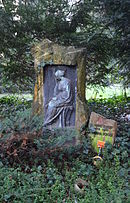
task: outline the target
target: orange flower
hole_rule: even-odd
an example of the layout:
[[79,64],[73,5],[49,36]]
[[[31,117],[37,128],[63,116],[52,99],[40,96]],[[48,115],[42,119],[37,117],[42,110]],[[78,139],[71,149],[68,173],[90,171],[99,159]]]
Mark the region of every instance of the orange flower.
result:
[[97,147],[102,148],[104,148],[105,144],[105,142],[103,141],[98,140],[97,145]]

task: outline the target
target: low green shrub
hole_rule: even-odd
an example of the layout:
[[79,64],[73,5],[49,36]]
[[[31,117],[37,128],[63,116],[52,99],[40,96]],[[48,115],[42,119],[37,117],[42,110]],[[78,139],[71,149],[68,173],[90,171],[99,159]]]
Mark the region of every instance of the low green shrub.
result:
[[109,118],[119,121],[119,119],[124,113],[129,114],[130,97],[126,98],[128,99],[124,98],[121,94],[121,96],[117,96],[117,97],[114,96],[110,98],[93,99],[89,99],[88,102],[88,104],[90,111],[93,111],[103,115],[108,118]]
[[33,131],[37,132],[41,129],[43,121],[43,117],[38,115],[32,116],[32,109],[26,109],[28,110],[20,111],[18,110],[15,115],[11,115],[11,116],[5,119],[1,122],[0,132],[6,135],[6,134],[11,133],[18,132],[20,133],[35,132]]
[[20,166],[25,169],[27,164],[31,169],[34,165],[38,165],[44,163],[42,162],[47,163],[48,158],[52,160],[56,163],[55,164],[64,165],[64,161],[70,161],[75,158],[79,156],[82,152],[85,156],[91,153],[91,147],[86,145],[87,141],[81,144],[77,144],[77,134],[71,130],[68,131],[63,133],[64,132],[57,132],[57,129],[55,133],[49,132],[44,135],[41,131],[29,133],[30,132],[21,133],[17,133],[10,135],[7,139],[7,136],[4,136],[0,141],[0,148],[1,160],[4,164],[12,166]]
[[4,118],[7,117],[9,118],[11,116],[15,116],[16,112],[18,111],[22,111],[27,109],[31,107],[31,101],[27,101],[25,98],[21,98],[21,100],[19,97],[15,96],[7,96],[0,98],[0,116]]

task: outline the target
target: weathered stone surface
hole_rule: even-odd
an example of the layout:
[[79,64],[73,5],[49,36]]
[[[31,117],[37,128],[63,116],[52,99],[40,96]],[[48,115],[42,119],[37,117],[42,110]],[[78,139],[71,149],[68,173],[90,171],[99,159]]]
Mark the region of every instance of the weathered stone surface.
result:
[[[86,69],[85,48],[79,49],[74,48],[76,47],[71,46],[67,47],[58,45],[47,39],[46,39],[39,43],[32,49],[32,53],[34,57],[34,61],[36,74],[36,80],[34,90],[33,110],[33,114],[43,114],[44,116],[44,109],[43,111],[44,102],[43,97],[44,99],[44,92],[43,88],[44,84],[44,73],[43,69],[46,64],[63,65],[73,65],[77,67],[77,86],[76,107],[76,111],[75,126],[78,130],[84,123],[86,123],[88,119],[88,111],[85,98],[85,89]],[[44,67],[39,69],[39,64],[43,64],[41,65]]]
[[[113,144],[115,139],[117,128],[117,122],[113,120],[105,118],[105,117],[101,115],[94,112],[92,112],[90,116],[89,125],[89,129],[98,133],[99,134],[101,134],[101,130],[103,134],[103,135],[112,136],[112,142]],[[105,140],[105,137],[104,138]]]

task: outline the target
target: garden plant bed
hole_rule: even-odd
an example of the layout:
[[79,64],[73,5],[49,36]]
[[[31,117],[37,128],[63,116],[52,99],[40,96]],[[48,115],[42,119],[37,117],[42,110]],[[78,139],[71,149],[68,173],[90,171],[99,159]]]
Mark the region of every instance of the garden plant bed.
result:
[[[17,111],[13,118],[7,117],[1,123],[0,156],[1,154],[0,163],[0,203],[9,202],[13,203],[16,202],[21,203],[25,202],[64,203],[62,202],[70,203],[76,201],[85,203],[98,202],[102,203],[113,202],[129,202],[128,171],[128,144],[129,134],[128,129],[129,121],[125,118],[129,113],[128,103],[130,102],[122,97],[117,97],[117,98],[97,100],[89,100],[88,102],[90,110],[102,114],[108,118],[115,119],[118,123],[118,129],[116,139],[113,148],[110,144],[106,144],[103,154],[103,160],[99,167],[96,167],[93,163],[93,157],[97,155],[92,149],[90,141],[88,137],[88,129],[86,128],[81,133],[83,138],[81,147],[70,147],[67,151],[64,147],[60,149],[52,151],[46,150],[42,157],[42,151],[45,147],[45,143],[42,138],[42,122],[37,126],[38,121],[42,118],[36,116],[30,125],[30,118],[28,115],[27,110],[20,112],[24,115],[23,119],[16,123],[13,122],[15,117],[21,120],[21,114],[17,115]],[[85,185],[83,194],[79,193],[75,191],[75,182],[80,178],[88,182],[86,187]],[[5,121],[11,119],[11,123]],[[22,127],[18,127],[18,122],[20,126],[22,122]],[[42,139],[39,143],[39,136]],[[46,139],[48,139],[48,135],[46,133]],[[11,124],[13,128],[9,128]]]

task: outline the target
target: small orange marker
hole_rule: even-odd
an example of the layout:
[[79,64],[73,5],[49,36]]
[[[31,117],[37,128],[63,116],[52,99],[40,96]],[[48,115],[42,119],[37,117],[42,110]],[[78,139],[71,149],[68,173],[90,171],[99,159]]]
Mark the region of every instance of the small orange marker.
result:
[[98,140],[97,145],[97,147],[102,148],[104,148],[105,144],[105,142],[103,141]]

